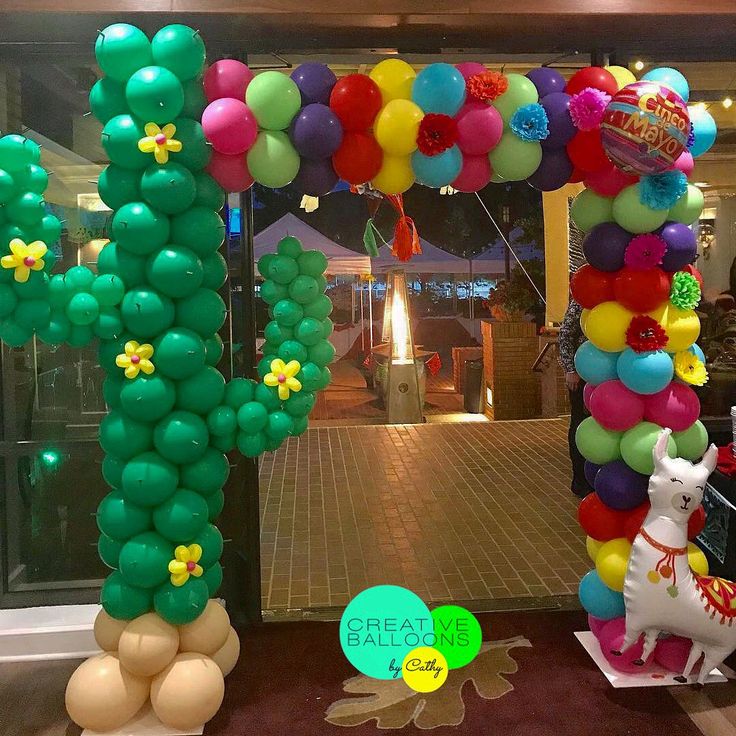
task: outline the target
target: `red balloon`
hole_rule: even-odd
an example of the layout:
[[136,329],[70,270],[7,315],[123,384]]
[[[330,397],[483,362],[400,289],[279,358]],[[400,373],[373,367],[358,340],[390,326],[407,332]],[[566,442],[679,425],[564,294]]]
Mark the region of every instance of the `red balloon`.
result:
[[574,273],[571,280],[571,292],[573,299],[586,309],[591,309],[603,302],[614,300],[614,273],[599,271],[589,264],[585,264]]
[[600,131],[596,129],[589,131],[579,131],[567,145],[567,153],[575,167],[587,173],[595,172],[608,166],[610,162],[606,155],[601,142]]
[[625,267],[617,272],[614,281],[614,290],[615,300],[630,311],[642,313],[653,310],[669,299],[671,285],[667,274],[659,268],[652,268],[641,271]]
[[644,503],[626,512],[627,517],[624,523],[624,531],[623,535],[632,543],[637,535],[650,509],[650,501],[645,501]]
[[699,284],[702,292],[704,285],[703,279],[701,274],[697,268],[690,263],[683,268],[679,270],[690,274],[695,277]]
[[703,531],[706,521],[706,514],[702,505],[699,505],[690,517],[688,521],[688,539],[693,540]]
[[333,166],[340,178],[353,185],[362,184],[374,178],[381,168],[383,157],[383,151],[371,133],[363,132],[348,132],[344,134],[342,143],[332,158]]
[[587,175],[586,172],[574,167],[573,171],[569,179],[568,178],[568,183],[578,183],[583,181]]
[[367,130],[371,127],[382,105],[382,99],[380,90],[375,82],[369,76],[362,74],[350,74],[340,79],[334,86],[331,92],[329,106],[339,118],[344,131],[354,132]]
[[592,66],[581,69],[572,76],[568,82],[565,89],[565,93],[569,95],[575,95],[587,87],[591,87],[603,91],[610,95],[614,95],[618,90],[618,84],[614,76],[603,67]]
[[609,162],[607,166],[601,169],[588,173],[585,177],[585,186],[601,196],[610,197],[614,197],[624,188],[638,181],[638,177],[626,174],[613,164]]
[[599,541],[608,541],[623,536],[624,532],[624,525],[628,512],[615,510],[604,504],[596,493],[589,493],[580,503],[578,507],[578,520],[587,535]]

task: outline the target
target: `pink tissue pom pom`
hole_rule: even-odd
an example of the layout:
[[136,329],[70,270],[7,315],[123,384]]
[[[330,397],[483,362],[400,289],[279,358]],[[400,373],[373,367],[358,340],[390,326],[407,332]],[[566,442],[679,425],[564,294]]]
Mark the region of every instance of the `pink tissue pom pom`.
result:
[[625,265],[635,270],[646,270],[660,265],[665,254],[667,246],[665,241],[660,237],[652,233],[645,233],[634,237],[629,243],[624,252],[624,259]]
[[569,112],[574,125],[581,131],[589,131],[598,128],[603,118],[606,107],[611,99],[609,95],[597,89],[586,87],[578,93],[572,96],[569,102]]

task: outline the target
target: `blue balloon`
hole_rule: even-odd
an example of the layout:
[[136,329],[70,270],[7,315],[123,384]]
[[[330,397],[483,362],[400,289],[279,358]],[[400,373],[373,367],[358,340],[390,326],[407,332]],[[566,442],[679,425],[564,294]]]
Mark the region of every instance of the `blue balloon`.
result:
[[577,349],[574,359],[576,371],[584,381],[593,385],[597,385],[609,380],[617,379],[617,360],[620,354],[616,352],[605,352],[599,349],[591,341],[586,341]]
[[693,130],[694,142],[692,146],[689,150],[693,157],[699,157],[710,149],[716,140],[717,132],[717,126],[711,114],[705,109],[698,106],[688,108],[689,115]]
[[625,615],[625,605],[622,593],[612,590],[605,585],[595,570],[591,570],[580,581],[578,594],[582,606],[590,615],[603,620],[608,620],[620,617]]
[[[706,362],[704,352],[697,343],[693,343],[687,350],[696,356],[700,361],[704,363]],[[676,354],[671,352],[670,351],[669,355],[673,356]]]
[[416,150],[412,155],[411,162],[415,177],[418,182],[432,188],[438,188],[451,184],[458,176],[462,167],[462,155],[457,145],[454,145],[437,155],[429,157]]
[[461,73],[452,65],[440,62],[431,64],[421,71],[415,78],[412,89],[412,100],[426,113],[434,113],[454,116],[460,109],[464,103],[466,94],[466,87],[465,80]]
[[617,363],[618,376],[625,386],[636,393],[650,395],[663,390],[673,378],[674,368],[672,357],[664,351],[653,351],[637,353],[629,347],[620,354]]
[[668,87],[673,90],[681,97],[684,102],[687,102],[689,98],[689,85],[686,78],[678,70],[668,67],[661,67],[650,70],[642,76],[642,80],[653,81]]

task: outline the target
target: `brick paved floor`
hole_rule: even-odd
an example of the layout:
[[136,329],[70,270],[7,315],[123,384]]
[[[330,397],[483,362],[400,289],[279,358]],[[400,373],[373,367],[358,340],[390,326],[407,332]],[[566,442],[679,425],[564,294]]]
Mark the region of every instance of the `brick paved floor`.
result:
[[576,501],[570,492],[565,420],[533,420],[490,423],[352,426],[309,429],[302,437],[289,439],[275,454],[265,456],[261,466],[262,606],[269,610],[343,605],[366,586],[390,582],[411,588],[426,601],[555,596],[576,593],[579,578],[591,567],[575,517]]

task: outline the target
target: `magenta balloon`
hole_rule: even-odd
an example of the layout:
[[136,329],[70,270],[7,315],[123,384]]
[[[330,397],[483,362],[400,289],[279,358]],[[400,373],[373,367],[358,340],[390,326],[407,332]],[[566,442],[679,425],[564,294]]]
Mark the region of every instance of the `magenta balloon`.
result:
[[685,384],[673,381],[660,392],[646,396],[644,400],[645,404],[644,419],[677,432],[686,430],[697,420],[700,413],[700,401],[694,390]]
[[694,159],[691,153],[686,149],[678,158],[675,162],[674,167],[675,169],[680,171],[688,177],[692,174],[694,167]]
[[471,100],[465,103],[456,116],[457,130],[457,144],[463,154],[474,155],[486,154],[498,144],[503,133],[503,119],[495,108],[484,103]]
[[586,383],[583,390],[583,400],[585,408],[590,412],[589,404],[593,391],[596,387],[594,384]]
[[248,169],[245,154],[230,155],[213,151],[211,159],[205,170],[217,181],[220,186],[228,192],[239,192],[247,190],[253,183],[253,179]]
[[590,412],[594,419],[603,427],[612,431],[626,431],[642,421],[644,414],[644,403],[641,397],[629,389],[620,380],[611,380],[598,385],[593,392],[589,401]]
[[489,183],[492,173],[490,162],[487,155],[482,155],[472,156],[464,154],[461,172],[451,185],[455,189],[462,192],[476,192],[483,188]]
[[629,648],[618,655],[614,655],[612,651],[621,651],[625,634],[625,617],[620,617],[607,622],[598,635],[602,653],[608,662],[615,670],[626,673],[636,673],[645,672],[651,663],[652,655],[647,659],[644,665],[638,665],[633,662],[640,660],[643,653],[643,635]]
[[[658,640],[653,654],[655,662],[668,671],[679,675],[683,672],[689,656],[692,646],[692,640],[687,638],[676,636],[670,636]],[[695,673],[699,672],[700,666],[700,661],[695,666],[693,672]]]
[[487,71],[486,67],[482,64],[478,62],[462,62],[455,65],[456,68],[466,80],[470,77]]
[[589,614],[587,618],[590,631],[598,638],[602,629],[608,622],[608,620],[598,618]]
[[222,98],[212,102],[203,110],[201,124],[206,137],[216,151],[227,155],[242,154],[248,151],[255,142],[258,131],[258,125],[254,115],[244,102],[231,98]]
[[232,59],[222,59],[211,65],[206,71],[203,78],[204,91],[209,102],[222,98],[232,98],[244,101],[247,87],[254,76],[253,72],[242,62]]

